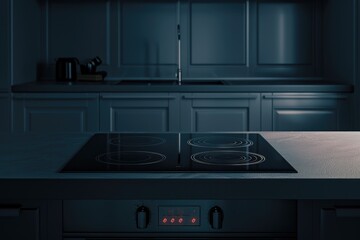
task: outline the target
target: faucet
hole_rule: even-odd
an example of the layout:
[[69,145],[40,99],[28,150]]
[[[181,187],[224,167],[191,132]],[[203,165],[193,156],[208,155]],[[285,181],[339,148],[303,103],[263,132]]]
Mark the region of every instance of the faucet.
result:
[[181,85],[182,81],[182,77],[181,60],[181,39],[180,24],[178,24],[177,27],[178,43],[178,63],[176,76],[177,78],[178,85]]

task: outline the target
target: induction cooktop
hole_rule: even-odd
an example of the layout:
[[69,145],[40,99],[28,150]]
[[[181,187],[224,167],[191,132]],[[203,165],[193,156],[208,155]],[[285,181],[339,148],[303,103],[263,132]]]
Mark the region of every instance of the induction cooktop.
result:
[[274,172],[295,173],[297,172],[260,134],[216,133],[105,133],[99,133],[93,135],[87,142],[70,160],[59,172],[252,172]]

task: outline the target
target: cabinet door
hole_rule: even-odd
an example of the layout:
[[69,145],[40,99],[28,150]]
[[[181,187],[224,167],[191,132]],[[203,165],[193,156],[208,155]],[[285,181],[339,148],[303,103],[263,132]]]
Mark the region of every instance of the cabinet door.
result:
[[350,130],[352,126],[349,114],[351,112],[349,105],[348,96],[342,94],[320,93],[279,93],[277,94],[263,94],[262,103],[262,130],[285,131],[322,131],[345,130]]
[[255,93],[251,94],[233,93],[193,93],[191,94],[183,94],[181,102],[181,130],[187,132],[207,132],[246,131],[253,131],[260,130],[260,95]]
[[11,114],[10,107],[11,109],[10,102],[10,94],[5,93],[3,94],[0,93],[0,133],[9,132],[11,131],[11,122],[10,124],[11,118]]
[[343,203],[339,202],[329,203],[316,203],[314,208],[315,212],[314,216],[318,221],[313,221],[319,225],[315,225],[315,234],[314,239],[327,240],[356,240],[360,239],[360,202],[359,201],[352,203]]
[[98,131],[99,126],[98,103],[98,94],[14,94],[14,132],[89,132]]
[[0,33],[1,31],[0,38],[0,51],[1,55],[0,60],[0,91],[9,91],[10,89],[10,54],[11,50],[10,43],[10,7],[11,0],[1,0],[0,3]]
[[6,202],[0,202],[0,239],[13,240],[37,240],[46,239],[46,226],[45,217],[46,215],[45,208],[38,204],[32,203]]
[[179,102],[177,94],[159,93],[124,93],[122,94],[102,94],[100,106],[101,107],[100,126],[101,131],[122,132],[159,132],[178,131],[179,127],[179,112],[178,102]]

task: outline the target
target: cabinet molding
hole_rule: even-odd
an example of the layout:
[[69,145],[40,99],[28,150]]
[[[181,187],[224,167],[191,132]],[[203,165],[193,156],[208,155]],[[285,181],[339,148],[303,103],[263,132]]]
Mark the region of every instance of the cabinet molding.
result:
[[14,94],[13,100],[14,102],[14,131],[17,132],[94,132],[99,130],[99,103],[98,94]]

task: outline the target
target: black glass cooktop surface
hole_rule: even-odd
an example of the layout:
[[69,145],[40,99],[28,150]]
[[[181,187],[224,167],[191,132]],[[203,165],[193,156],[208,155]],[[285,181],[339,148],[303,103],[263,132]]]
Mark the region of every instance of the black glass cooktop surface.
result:
[[215,133],[183,133],[179,134],[175,133],[161,133],[157,134],[143,133],[122,134],[108,133],[100,133],[92,136],[88,141],[70,160],[60,172],[172,172],[273,172],[296,173],[296,171],[263,137],[259,134]]

